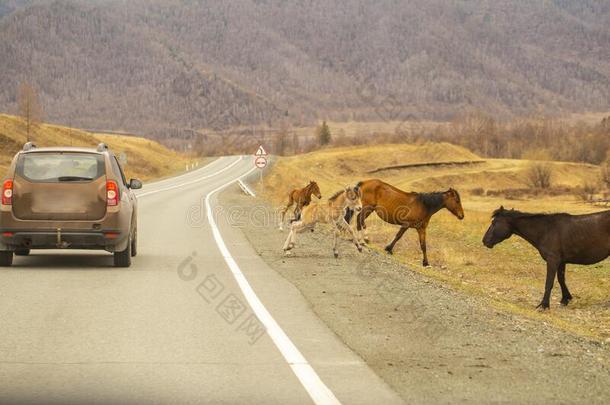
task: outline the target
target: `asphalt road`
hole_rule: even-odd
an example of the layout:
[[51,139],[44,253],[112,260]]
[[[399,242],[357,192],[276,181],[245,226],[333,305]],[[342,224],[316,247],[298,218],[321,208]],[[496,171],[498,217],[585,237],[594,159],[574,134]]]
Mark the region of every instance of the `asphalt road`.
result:
[[256,255],[239,228],[231,219],[240,207],[220,207],[216,198],[223,187],[236,187],[232,182],[250,171],[254,165],[251,157],[225,157],[189,174],[148,185],[139,193],[139,253],[130,269],[114,269],[111,255],[106,253],[73,251],[66,252],[34,251],[30,257],[16,257],[13,268],[0,270],[0,403],[174,403],[281,404],[306,403],[385,404],[400,403],[400,399],[350,350],[320,322],[296,288],[270,268]]

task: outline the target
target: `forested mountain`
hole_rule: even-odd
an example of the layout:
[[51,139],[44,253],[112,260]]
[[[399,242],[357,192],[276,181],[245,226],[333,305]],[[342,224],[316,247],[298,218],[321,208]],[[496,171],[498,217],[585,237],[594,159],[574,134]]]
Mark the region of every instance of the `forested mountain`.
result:
[[27,81],[39,90],[48,120],[85,127],[169,134],[177,130],[283,121],[300,123],[318,118],[367,120],[402,119],[412,116],[445,119],[458,112],[475,108],[500,116],[610,109],[610,1],[606,0],[233,0],[181,1],[177,0],[12,0],[0,2],[0,111],[14,112],[18,82]]

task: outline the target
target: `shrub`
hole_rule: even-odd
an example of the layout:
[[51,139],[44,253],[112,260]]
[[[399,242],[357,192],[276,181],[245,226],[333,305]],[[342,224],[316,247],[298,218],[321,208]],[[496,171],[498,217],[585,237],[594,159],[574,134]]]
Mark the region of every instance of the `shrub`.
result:
[[548,189],[551,185],[553,170],[551,164],[544,162],[537,161],[530,164],[526,171],[526,175],[529,186],[536,189]]
[[584,186],[580,190],[579,197],[584,201],[589,202],[593,201],[595,195],[599,192],[599,188],[597,184],[590,182],[585,182]]
[[485,191],[482,187],[478,187],[470,190],[471,195],[476,196],[481,196],[485,195]]

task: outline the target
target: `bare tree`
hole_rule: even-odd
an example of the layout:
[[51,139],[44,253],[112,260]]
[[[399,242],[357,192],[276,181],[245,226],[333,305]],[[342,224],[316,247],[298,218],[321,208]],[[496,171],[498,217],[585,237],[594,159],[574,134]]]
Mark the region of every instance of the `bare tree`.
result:
[[32,140],[32,128],[37,125],[42,121],[43,115],[42,107],[39,100],[36,90],[29,84],[23,81],[18,87],[17,100],[19,113],[25,122],[26,126],[26,136],[28,142]]
[[604,162],[601,166],[600,171],[600,178],[601,182],[606,189],[610,191],[610,158]]

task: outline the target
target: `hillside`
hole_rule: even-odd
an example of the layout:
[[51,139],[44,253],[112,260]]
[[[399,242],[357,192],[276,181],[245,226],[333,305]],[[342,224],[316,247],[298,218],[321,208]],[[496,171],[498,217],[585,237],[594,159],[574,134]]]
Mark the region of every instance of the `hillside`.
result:
[[[33,137],[35,143],[40,147],[49,146],[77,146],[94,147],[101,142],[106,143],[116,155],[125,154],[127,162],[123,164],[127,177],[147,180],[164,177],[183,171],[186,164],[192,161],[185,156],[172,151],[154,141],[137,137],[88,133],[81,130],[52,125],[43,124],[36,128]],[[4,175],[15,153],[21,149],[26,140],[26,133],[25,126],[20,118],[12,116],[0,114],[0,176]]]
[[591,0],[561,0],[526,2],[474,0],[470,1],[418,0],[293,1],[209,0],[204,2],[44,0],[10,0],[0,8],[0,111],[15,111],[16,84],[26,79],[40,90],[48,120],[82,127],[151,132],[160,137],[183,135],[194,129],[290,121],[296,124],[310,123],[315,118],[396,121],[412,117],[445,119],[462,110],[478,108],[498,116],[607,110],[610,103],[610,24],[610,3]]

